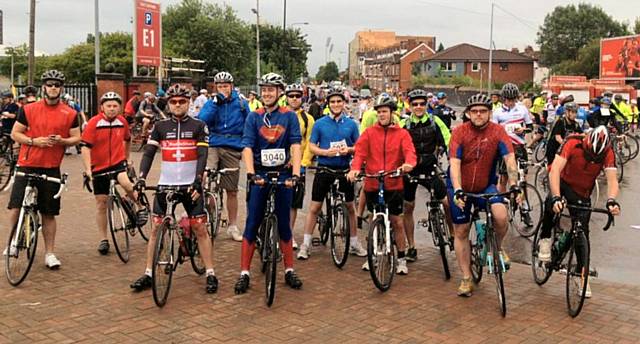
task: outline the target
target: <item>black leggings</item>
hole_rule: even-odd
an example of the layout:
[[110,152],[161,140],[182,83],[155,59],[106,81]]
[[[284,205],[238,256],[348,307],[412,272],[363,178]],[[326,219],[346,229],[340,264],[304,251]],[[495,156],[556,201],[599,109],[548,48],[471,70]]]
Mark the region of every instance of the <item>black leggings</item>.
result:
[[[545,208],[540,237],[543,238],[550,238],[551,234],[551,230],[555,224],[554,220],[555,214],[553,211],[553,204],[552,197],[550,194],[545,201]],[[560,185],[561,195],[564,196],[568,203],[571,204],[587,207],[591,206],[590,198],[585,198],[578,195],[565,183],[561,180]],[[579,210],[569,210],[571,218],[575,218],[580,220],[583,226],[583,230],[588,239],[589,235],[589,225],[591,213],[592,212]]]

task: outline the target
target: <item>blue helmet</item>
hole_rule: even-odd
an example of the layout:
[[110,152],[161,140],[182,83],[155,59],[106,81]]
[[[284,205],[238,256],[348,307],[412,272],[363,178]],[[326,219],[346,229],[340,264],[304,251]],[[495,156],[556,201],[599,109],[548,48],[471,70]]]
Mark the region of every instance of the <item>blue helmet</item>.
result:
[[156,93],[156,97],[164,97],[166,93],[165,92],[163,89],[158,89],[158,91]]
[[601,104],[610,105],[611,105],[611,99],[608,97],[604,97],[603,99],[602,97]]
[[447,96],[445,92],[438,92],[437,94],[437,98],[440,99],[447,98]]

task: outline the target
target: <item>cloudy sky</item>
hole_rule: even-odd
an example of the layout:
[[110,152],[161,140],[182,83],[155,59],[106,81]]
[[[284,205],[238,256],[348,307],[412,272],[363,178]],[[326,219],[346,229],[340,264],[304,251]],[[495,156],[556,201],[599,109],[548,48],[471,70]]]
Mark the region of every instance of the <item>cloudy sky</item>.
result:
[[[340,64],[341,69],[346,68],[348,44],[356,32],[365,29],[380,29],[393,30],[402,35],[432,35],[446,47],[465,42],[488,47],[491,5],[490,0],[384,0],[287,0],[287,20],[288,24],[306,22],[310,24],[301,27],[312,47],[308,63],[309,72],[315,73],[319,65],[325,64],[325,43],[329,36],[335,45],[331,58]],[[36,21],[36,50],[48,53],[59,53],[70,45],[81,42],[94,30],[93,9],[94,0],[37,0]],[[537,28],[542,24],[545,15],[556,6],[578,2],[569,1],[537,0],[533,1],[503,0],[495,2],[494,42],[498,48],[522,47],[535,44]],[[12,45],[28,42],[28,0],[0,0],[0,9],[4,11],[4,43]],[[100,0],[100,27],[103,32],[132,31],[133,0]],[[640,16],[640,0],[601,0],[591,2],[599,5],[617,20],[633,22],[636,16]],[[273,24],[282,25],[283,13],[283,0],[260,0],[261,19]],[[203,0],[208,2],[230,4],[236,11],[238,16],[244,20],[254,22],[256,17],[250,10],[256,6],[256,0],[229,0],[225,1]],[[179,0],[159,0],[163,7],[181,2]]]

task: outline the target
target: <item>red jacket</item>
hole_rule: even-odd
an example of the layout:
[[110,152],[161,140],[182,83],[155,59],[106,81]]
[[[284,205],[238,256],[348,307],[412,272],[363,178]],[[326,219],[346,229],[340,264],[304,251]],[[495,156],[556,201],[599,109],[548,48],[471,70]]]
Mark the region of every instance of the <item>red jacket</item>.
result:
[[[417,162],[416,152],[410,135],[408,131],[401,128],[394,124],[387,127],[382,127],[378,122],[375,125],[365,130],[356,143],[354,157],[351,169],[360,171],[363,163],[366,163],[365,170],[366,174],[374,174],[383,171],[395,170],[405,163],[415,166]],[[385,190],[403,190],[403,178],[392,178],[388,176],[385,179]],[[366,191],[378,191],[378,180],[366,177],[364,187]]]

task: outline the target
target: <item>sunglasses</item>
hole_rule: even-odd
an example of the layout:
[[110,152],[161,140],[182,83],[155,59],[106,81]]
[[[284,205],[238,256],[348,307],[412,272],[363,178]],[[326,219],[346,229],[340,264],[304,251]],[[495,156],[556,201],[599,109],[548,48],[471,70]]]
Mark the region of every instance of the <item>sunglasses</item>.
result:
[[302,98],[302,95],[298,94],[291,94],[286,96],[289,98],[299,99]]
[[486,114],[490,111],[487,109],[477,109],[475,110],[468,110],[468,113],[471,114]]
[[52,87],[59,88],[63,85],[59,82],[49,82],[44,84],[46,85],[44,86],[52,88],[54,88]]
[[188,103],[189,101],[185,99],[172,99],[167,102],[171,105],[184,105]]
[[411,105],[415,107],[421,106],[422,107],[426,105],[426,102],[412,102]]
[[343,100],[333,100],[328,103],[332,104],[339,104],[343,103]]

